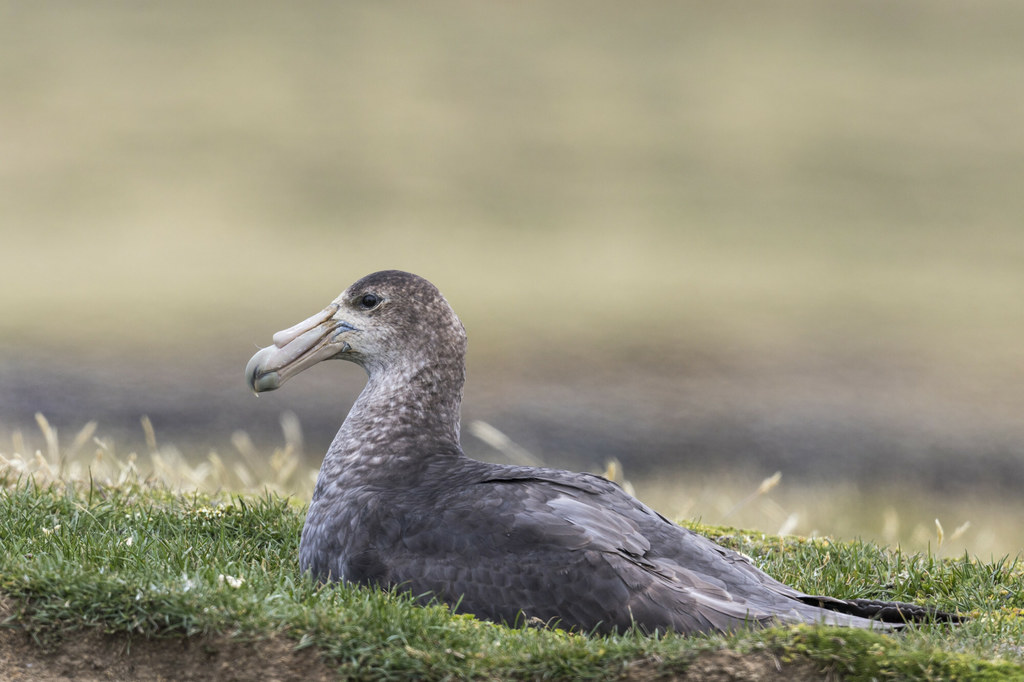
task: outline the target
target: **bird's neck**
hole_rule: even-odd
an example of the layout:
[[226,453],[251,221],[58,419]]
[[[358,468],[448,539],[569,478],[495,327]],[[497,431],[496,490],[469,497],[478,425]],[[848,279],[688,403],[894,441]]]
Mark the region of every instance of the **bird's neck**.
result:
[[[414,478],[432,462],[440,458],[461,457],[460,436],[460,409],[465,376],[462,360],[456,362],[434,360],[370,369],[368,383],[354,404],[332,444],[324,461],[320,476],[323,480],[327,471],[341,483],[345,480],[401,485]],[[321,492],[318,482],[317,493]]]
[[367,434],[387,427],[393,437],[427,436],[434,441],[459,447],[460,412],[465,376],[463,364],[438,360],[426,360],[371,371],[367,384],[344,423]]

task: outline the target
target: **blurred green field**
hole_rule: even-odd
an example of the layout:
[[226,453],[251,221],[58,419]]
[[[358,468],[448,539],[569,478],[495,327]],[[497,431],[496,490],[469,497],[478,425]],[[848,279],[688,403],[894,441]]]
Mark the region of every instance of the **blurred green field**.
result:
[[[34,3],[0,7],[0,444],[42,410],[65,431],[148,412],[157,424],[189,422],[184,405],[230,415],[208,435],[221,452],[232,428],[254,429],[239,377],[253,346],[318,309],[356,278],[382,267],[408,269],[436,281],[465,321],[472,341],[466,411],[493,422],[532,449],[559,434],[554,450],[616,454],[633,470],[655,470],[629,457],[691,472],[700,452],[740,469],[738,493],[784,464],[785,481],[799,479],[813,453],[836,453],[808,475],[807,485],[845,486],[856,471],[855,500],[882,494],[864,481],[907,485],[921,470],[926,500],[938,479],[956,484],[958,498],[985,499],[991,481],[1024,485],[1024,127],[1024,7],[1014,2],[917,1],[900,3],[560,3],[216,4]],[[291,408],[325,434],[342,417],[344,396],[311,415],[333,386],[326,377],[251,411],[253,422]],[[597,430],[593,443],[557,429],[568,423],[615,427],[618,441]],[[696,432],[683,463],[665,460],[674,438]],[[749,438],[707,442],[706,434],[752,429]],[[61,382],[83,372],[90,378],[61,397]],[[335,372],[350,395],[361,378]],[[569,464],[593,468],[583,455],[569,452]],[[982,547],[1020,548],[1016,537]]]

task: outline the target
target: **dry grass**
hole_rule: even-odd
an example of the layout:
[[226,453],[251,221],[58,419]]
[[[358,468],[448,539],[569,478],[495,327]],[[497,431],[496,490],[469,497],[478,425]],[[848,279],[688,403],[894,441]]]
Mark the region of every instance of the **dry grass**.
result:
[[[929,551],[938,556],[957,556],[965,551],[988,560],[1018,553],[1016,548],[1024,544],[1024,533],[1017,522],[1024,509],[1019,500],[979,499],[936,500],[918,491],[876,491],[868,495],[850,485],[821,486],[787,482],[779,472],[759,482],[735,476],[711,476],[698,479],[679,471],[642,479],[628,479],[619,461],[611,459],[600,473],[672,519],[700,521],[705,524],[747,528],[775,535],[830,536],[844,539],[859,538],[910,551]],[[96,435],[97,423],[90,421],[65,445],[43,414],[36,414],[44,449],[33,449],[23,432],[14,431],[11,455],[0,450],[0,479],[11,482],[29,477],[41,483],[90,480],[109,485],[143,482],[180,491],[224,492],[258,494],[269,491],[303,501],[309,500],[318,470],[300,455],[304,444],[297,416],[285,412],[281,417],[283,444],[269,452],[259,449],[243,430],[232,434],[233,452],[222,454],[210,449],[204,457],[191,452],[188,456],[172,444],[159,443],[149,418],[140,419],[146,447],[141,451],[118,452],[113,442]],[[545,464],[488,423],[471,423],[470,432],[495,448],[495,459],[528,465]]]
[[145,450],[120,453],[112,441],[95,435],[98,423],[90,420],[74,437],[68,446],[62,446],[57,431],[41,413],[36,418],[46,450],[32,449],[21,431],[15,431],[12,438],[13,451],[7,456],[0,451],[0,478],[10,481],[30,477],[42,484],[65,481],[91,481],[115,485],[136,482],[144,482],[179,491],[229,492],[255,494],[267,491],[306,499],[311,494],[317,471],[304,464],[300,455],[302,444],[296,417],[288,412],[281,416],[285,444],[269,453],[258,451],[245,431],[238,431],[231,436],[235,451],[225,456],[211,449],[203,458],[188,457],[172,444],[158,444],[151,421],[145,416],[140,420],[145,442]]

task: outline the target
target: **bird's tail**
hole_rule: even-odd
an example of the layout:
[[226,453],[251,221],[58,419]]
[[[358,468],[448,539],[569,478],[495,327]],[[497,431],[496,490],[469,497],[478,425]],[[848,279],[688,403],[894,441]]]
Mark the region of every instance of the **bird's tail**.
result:
[[961,623],[970,619],[960,614],[952,613],[929,607],[902,602],[865,599],[855,599],[845,600],[826,597],[807,596],[802,598],[805,603],[828,610],[887,623],[898,624],[929,622]]

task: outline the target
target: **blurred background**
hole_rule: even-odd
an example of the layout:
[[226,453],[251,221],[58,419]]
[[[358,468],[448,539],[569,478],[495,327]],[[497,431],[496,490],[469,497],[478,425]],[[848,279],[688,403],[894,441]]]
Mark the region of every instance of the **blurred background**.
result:
[[[0,3],[0,454],[29,458],[79,434],[76,452],[159,453],[193,463],[272,453],[286,443],[312,473],[365,378],[352,364],[327,362],[257,401],[241,379],[247,359],[276,332],[318,311],[352,281],[379,268],[411,270],[437,283],[461,316],[471,337],[464,426],[481,419],[548,465],[601,472],[615,459],[639,496],[669,515],[778,532],[859,537],[946,553],[1016,554],[1024,543],[1024,381],[1024,5],[1009,1],[561,3],[272,3]],[[501,462],[514,453],[466,431],[467,453]],[[309,496],[308,475],[291,492]]]

